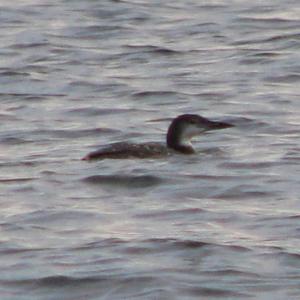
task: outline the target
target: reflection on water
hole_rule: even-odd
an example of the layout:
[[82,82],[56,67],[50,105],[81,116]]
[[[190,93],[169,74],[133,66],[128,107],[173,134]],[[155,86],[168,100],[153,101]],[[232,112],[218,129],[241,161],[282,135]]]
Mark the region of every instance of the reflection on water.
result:
[[[299,299],[299,293],[299,103],[299,8],[294,1],[242,2],[238,3],[194,1],[185,2],[163,1],[77,1],[39,2],[33,0],[25,3],[5,2],[1,6],[0,115],[0,207],[1,299],[226,299]],[[227,130],[205,134],[194,141],[197,154],[190,156],[175,154],[163,159],[102,160],[90,163],[80,160],[85,154],[104,145],[116,142],[165,142],[165,134],[171,118],[183,113],[196,113],[212,119],[226,120],[236,126]]]

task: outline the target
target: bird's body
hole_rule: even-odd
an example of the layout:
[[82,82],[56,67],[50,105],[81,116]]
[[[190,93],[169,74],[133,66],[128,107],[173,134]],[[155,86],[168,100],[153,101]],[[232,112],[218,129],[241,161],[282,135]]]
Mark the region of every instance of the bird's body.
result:
[[156,158],[164,156],[167,156],[170,152],[166,146],[162,144],[151,142],[147,143],[139,144],[120,142],[121,143],[117,143],[111,144],[103,148],[90,153],[84,158],[85,160],[98,159],[110,158],[112,159],[117,158],[121,159],[132,158]]
[[211,121],[198,115],[190,114],[185,114],[177,117],[173,120],[169,127],[166,138],[166,145],[151,142],[149,143],[138,144],[122,143],[116,143],[90,153],[85,156],[83,160],[103,159],[107,158],[112,159],[139,158],[157,158],[169,155],[174,152],[185,154],[191,154],[195,153],[190,140],[195,136],[209,130],[220,129],[231,127],[233,126],[228,123]]

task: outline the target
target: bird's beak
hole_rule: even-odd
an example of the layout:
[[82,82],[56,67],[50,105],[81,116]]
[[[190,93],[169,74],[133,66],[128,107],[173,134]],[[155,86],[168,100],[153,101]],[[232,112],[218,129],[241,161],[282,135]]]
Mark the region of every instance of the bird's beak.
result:
[[223,129],[232,127],[235,125],[229,124],[231,123],[221,122],[217,122],[211,121],[208,125],[207,131],[208,130],[212,130]]

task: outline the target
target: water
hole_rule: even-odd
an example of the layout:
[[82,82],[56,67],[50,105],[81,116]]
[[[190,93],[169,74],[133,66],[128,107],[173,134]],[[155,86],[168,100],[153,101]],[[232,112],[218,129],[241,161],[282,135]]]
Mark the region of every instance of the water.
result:
[[[30,299],[300,299],[300,229],[299,196],[300,148],[299,144],[300,18],[299,1],[149,1],[139,0],[117,1],[2,1],[0,13],[0,120],[0,230],[0,300]],[[111,142],[128,141],[136,142],[163,141],[170,119],[182,113],[197,113],[215,120],[231,121],[236,127],[203,135],[193,142],[199,154],[191,156],[174,155],[168,158],[152,160],[107,160],[89,163],[80,160],[85,154]]]

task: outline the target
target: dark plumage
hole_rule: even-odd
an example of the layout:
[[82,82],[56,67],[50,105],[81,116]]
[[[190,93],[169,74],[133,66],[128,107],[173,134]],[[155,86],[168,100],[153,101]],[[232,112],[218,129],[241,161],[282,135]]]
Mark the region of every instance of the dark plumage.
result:
[[82,160],[104,159],[105,158],[118,159],[135,157],[136,158],[154,158],[168,155],[172,150],[184,154],[191,154],[195,152],[191,143],[191,139],[195,136],[200,134],[205,131],[232,127],[233,125],[223,122],[214,122],[195,114],[185,114],[177,117],[173,120],[168,129],[166,140],[167,147],[164,145],[157,143],[131,144],[127,143],[117,143],[96,151],[89,153]]

